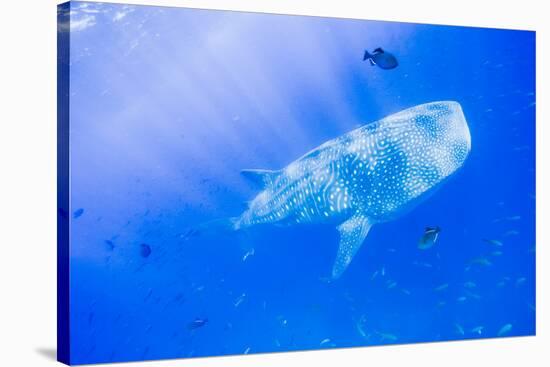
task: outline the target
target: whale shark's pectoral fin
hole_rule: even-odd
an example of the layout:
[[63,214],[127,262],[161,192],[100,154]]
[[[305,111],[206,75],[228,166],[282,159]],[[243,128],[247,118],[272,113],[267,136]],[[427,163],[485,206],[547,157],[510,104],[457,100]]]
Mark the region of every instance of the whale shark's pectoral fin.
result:
[[339,278],[351,262],[358,249],[359,249],[367,235],[372,225],[366,217],[359,215],[355,215],[337,227],[340,233],[341,238],[337,255],[332,272],[332,278],[335,279]]
[[259,169],[246,169],[241,171],[241,174],[250,181],[255,183],[261,187],[265,187],[271,185],[275,179],[280,175],[279,171],[275,171]]

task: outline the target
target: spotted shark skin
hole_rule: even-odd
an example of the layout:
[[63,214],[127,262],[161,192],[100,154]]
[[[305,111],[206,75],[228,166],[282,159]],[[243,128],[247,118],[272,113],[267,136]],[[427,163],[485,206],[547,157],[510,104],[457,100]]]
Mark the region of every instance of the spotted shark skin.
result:
[[461,107],[457,102],[443,101],[419,105],[402,111],[361,127],[325,143],[278,171],[258,170],[243,170],[243,175],[260,184],[264,189],[250,202],[248,209],[233,221],[233,229],[241,229],[260,224],[273,223],[288,225],[307,223],[333,223],[340,233],[340,244],[332,272],[332,279],[339,278],[348,266],[373,225],[395,219],[415,207],[430,193],[463,165],[471,148],[470,132]]

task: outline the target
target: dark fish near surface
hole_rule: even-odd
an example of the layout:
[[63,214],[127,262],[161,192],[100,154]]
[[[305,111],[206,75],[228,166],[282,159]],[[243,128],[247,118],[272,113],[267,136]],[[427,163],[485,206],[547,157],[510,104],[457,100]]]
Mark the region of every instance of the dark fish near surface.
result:
[[149,257],[152,251],[150,246],[147,244],[144,243],[140,245],[140,255],[145,258]]
[[194,330],[199,328],[205,326],[208,321],[208,319],[207,318],[201,319],[203,318],[196,318],[196,319],[188,324],[187,327],[190,330]]
[[73,214],[73,218],[75,219],[78,218],[84,213],[84,209],[83,208],[79,208],[81,209],[77,209]]
[[441,230],[440,227],[436,226],[437,227],[427,227],[425,230],[424,234],[420,240],[418,244],[418,248],[423,250],[426,249],[431,248],[436,242],[438,238],[439,234]]
[[365,50],[363,61],[368,60],[372,66],[376,65],[383,69],[395,69],[398,65],[397,59],[390,53],[386,52],[381,48],[376,48],[372,54]]
[[107,250],[112,251],[114,250],[115,246],[114,242],[110,240],[105,240],[104,242],[106,246]]

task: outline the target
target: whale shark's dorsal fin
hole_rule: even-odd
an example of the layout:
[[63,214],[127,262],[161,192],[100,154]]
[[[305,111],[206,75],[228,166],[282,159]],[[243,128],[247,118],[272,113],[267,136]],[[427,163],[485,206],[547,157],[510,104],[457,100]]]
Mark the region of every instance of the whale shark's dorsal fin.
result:
[[252,182],[256,183],[260,187],[266,187],[271,185],[279,175],[280,173],[279,171],[275,171],[259,169],[246,169],[241,171],[241,174],[246,178]]
[[343,273],[351,262],[353,257],[361,246],[369,231],[372,225],[367,218],[359,214],[356,214],[337,227],[340,233],[340,242],[338,251],[332,272],[332,278],[335,279],[339,278]]

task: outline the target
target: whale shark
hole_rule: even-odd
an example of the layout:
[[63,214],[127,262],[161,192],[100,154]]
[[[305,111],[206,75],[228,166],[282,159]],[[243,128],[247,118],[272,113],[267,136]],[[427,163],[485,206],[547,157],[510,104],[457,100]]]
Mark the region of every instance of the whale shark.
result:
[[332,223],[340,233],[339,247],[332,271],[332,279],[337,279],[342,275],[363,243],[373,225],[392,220],[406,213],[419,204],[463,165],[471,149],[471,139],[469,129],[460,104],[453,101],[442,101],[417,105],[363,126],[326,142],[279,170],[252,169],[242,171],[243,175],[261,186],[261,191],[250,201],[247,209],[238,217],[232,218],[233,229],[238,230],[261,224],[297,225],[307,223]]

